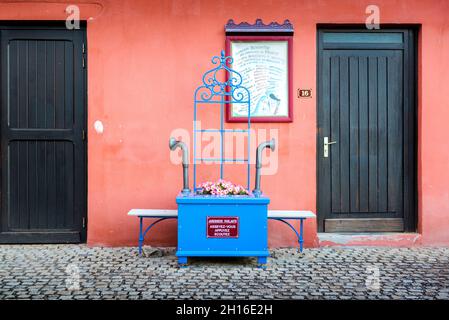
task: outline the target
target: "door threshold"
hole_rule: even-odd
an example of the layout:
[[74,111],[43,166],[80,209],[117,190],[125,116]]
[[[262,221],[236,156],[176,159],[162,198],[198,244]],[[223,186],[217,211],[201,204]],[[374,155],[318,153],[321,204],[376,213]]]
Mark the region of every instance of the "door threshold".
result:
[[333,246],[378,246],[401,247],[407,247],[416,246],[421,244],[421,234],[417,233],[382,232],[374,233],[318,233],[318,242],[320,247]]

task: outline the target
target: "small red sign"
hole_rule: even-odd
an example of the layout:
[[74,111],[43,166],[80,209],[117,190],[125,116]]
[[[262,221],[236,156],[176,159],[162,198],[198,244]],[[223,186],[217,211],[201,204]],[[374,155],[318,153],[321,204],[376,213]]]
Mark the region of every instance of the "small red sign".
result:
[[298,98],[311,98],[312,96],[312,89],[298,89]]
[[207,238],[238,238],[239,221],[239,217],[207,217]]

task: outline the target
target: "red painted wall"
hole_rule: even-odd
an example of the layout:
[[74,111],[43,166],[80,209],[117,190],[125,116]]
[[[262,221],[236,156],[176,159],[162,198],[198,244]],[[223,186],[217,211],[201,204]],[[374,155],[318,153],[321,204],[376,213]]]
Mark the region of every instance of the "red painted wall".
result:
[[[173,128],[192,128],[192,99],[194,88],[199,85],[202,73],[210,67],[210,58],[224,48],[224,25],[230,17],[237,22],[245,21],[254,22],[256,18],[262,18],[265,22],[289,19],[295,27],[294,50],[293,88],[312,88],[314,95],[312,99],[294,99],[294,122],[289,124],[258,124],[253,127],[279,128],[279,169],[276,175],[263,177],[263,190],[272,198],[271,209],[316,209],[316,31],[318,23],[365,23],[365,8],[373,1],[335,0],[282,0],[139,0],[114,1],[100,0],[94,2],[84,1],[71,1],[81,5],[81,17],[88,20],[88,241],[89,245],[137,245],[137,219],[127,217],[126,212],[132,208],[176,208],[175,197],[182,185],[181,168],[169,162],[168,138]],[[419,40],[419,130],[418,145],[419,230],[423,244],[449,244],[449,153],[447,133],[447,122],[449,118],[449,97],[446,92],[449,81],[449,1],[395,0],[378,0],[381,23],[412,23],[421,25]],[[64,20],[66,3],[26,2],[0,2],[0,20]],[[153,245],[176,245],[176,222],[165,222],[146,240]],[[293,234],[283,225],[273,222],[269,227],[270,246],[290,246],[296,244]],[[306,246],[317,245],[316,222],[308,221],[306,225]],[[93,129],[96,120],[103,122],[104,131],[101,135]]]

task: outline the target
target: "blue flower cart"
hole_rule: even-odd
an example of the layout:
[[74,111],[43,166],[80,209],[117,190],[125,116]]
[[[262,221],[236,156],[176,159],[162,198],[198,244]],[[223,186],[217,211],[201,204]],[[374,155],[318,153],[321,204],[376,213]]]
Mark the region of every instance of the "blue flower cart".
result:
[[[170,138],[170,149],[174,150],[179,146],[183,151],[183,165],[184,187],[176,199],[178,207],[178,246],[176,254],[179,264],[183,265],[187,263],[189,257],[256,257],[260,265],[266,264],[269,253],[267,241],[267,218],[269,198],[263,195],[260,189],[260,174],[262,149],[268,147],[274,150],[275,145],[274,140],[260,144],[257,149],[256,162],[256,187],[249,195],[222,196],[204,195],[198,193],[197,182],[197,166],[208,161],[219,164],[219,178],[224,179],[224,164],[229,163],[241,163],[246,164],[246,178],[247,190],[250,190],[250,156],[251,120],[250,93],[248,89],[242,86],[243,80],[241,75],[229,67],[232,63],[232,57],[226,57],[223,50],[220,56],[213,56],[212,63],[217,66],[203,74],[202,85],[197,88],[194,93],[193,162],[193,191],[189,187],[188,171],[189,165],[189,158],[187,146],[183,142]],[[205,132],[216,132],[220,137],[220,158],[202,158],[196,147],[197,134]],[[224,125],[225,108],[227,103],[240,104],[245,106],[248,111],[248,122],[244,129],[227,129]],[[224,153],[224,143],[225,135],[230,133],[237,133],[245,135],[247,140],[247,149],[245,158],[225,158]],[[217,115],[220,119],[220,129],[209,129],[197,128],[197,113],[200,108],[214,108],[218,110]]]

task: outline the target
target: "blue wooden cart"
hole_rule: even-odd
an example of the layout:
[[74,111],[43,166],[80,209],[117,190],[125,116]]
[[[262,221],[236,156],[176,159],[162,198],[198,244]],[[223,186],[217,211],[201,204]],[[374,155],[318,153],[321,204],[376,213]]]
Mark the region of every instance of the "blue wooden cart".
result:
[[[260,264],[264,264],[269,254],[267,240],[267,214],[269,198],[263,196],[257,186],[254,192],[248,195],[218,196],[198,194],[197,181],[197,165],[206,162],[218,163],[220,168],[219,177],[224,179],[224,163],[246,163],[246,175],[247,190],[250,190],[250,168],[251,124],[250,93],[248,89],[242,86],[243,80],[241,75],[229,67],[232,62],[232,57],[226,57],[222,50],[221,55],[213,57],[211,62],[217,66],[206,72],[202,78],[202,85],[197,88],[194,93],[193,162],[193,192],[188,192],[188,184],[176,199],[178,206],[178,249],[176,254],[180,264],[187,264],[187,257],[210,256],[233,256],[237,257],[248,256],[257,257]],[[217,132],[220,137],[220,150],[218,158],[208,158],[200,157],[201,151],[196,147],[197,135],[206,132]],[[224,127],[225,108],[227,103],[234,105],[238,104],[244,106],[247,110],[248,124],[242,129],[228,129]],[[224,146],[225,134],[236,133],[245,135],[247,145],[246,158],[225,158],[224,153]],[[218,129],[206,129],[197,127],[198,119],[197,115],[200,108],[215,108],[220,121]],[[184,160],[185,170],[189,169]],[[188,172],[184,176],[188,182]],[[175,146],[173,139],[170,146]],[[273,140],[271,148],[275,148]]]
[[[229,256],[240,257],[244,256],[257,257],[260,264],[264,264],[269,254],[267,246],[267,206],[270,200],[266,197],[242,196],[203,196],[193,194],[189,196],[179,196],[176,200],[178,207],[178,249],[176,253],[180,264],[187,264],[187,257],[210,256]],[[211,228],[211,226],[218,226],[218,228]]]

